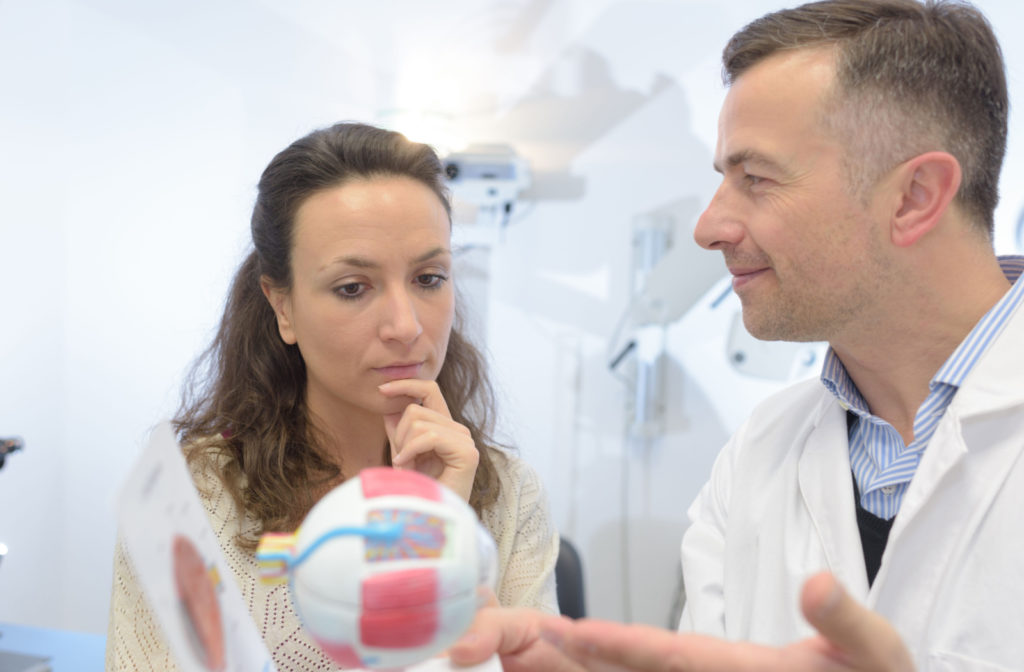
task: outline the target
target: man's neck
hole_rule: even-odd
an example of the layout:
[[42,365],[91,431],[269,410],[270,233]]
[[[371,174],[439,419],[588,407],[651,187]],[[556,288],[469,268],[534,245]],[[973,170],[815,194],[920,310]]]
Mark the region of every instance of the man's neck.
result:
[[914,439],[914,422],[918,410],[928,395],[930,381],[982,317],[1011,287],[994,258],[992,266],[957,274],[947,268],[946,278],[939,279],[919,292],[908,292],[903,305],[887,311],[885,320],[857,330],[858,334],[834,340],[831,345],[872,413],[890,423],[902,436],[907,445]]

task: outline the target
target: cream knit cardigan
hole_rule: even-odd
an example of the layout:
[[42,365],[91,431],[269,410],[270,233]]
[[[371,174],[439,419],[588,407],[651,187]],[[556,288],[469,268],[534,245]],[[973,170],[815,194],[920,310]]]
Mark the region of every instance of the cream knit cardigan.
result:
[[[482,522],[495,538],[498,555],[497,597],[502,607],[526,606],[557,614],[554,571],[559,545],[559,538],[551,521],[543,488],[535,472],[522,460],[505,452],[493,451],[494,463],[500,482],[500,496],[494,504],[483,512]],[[245,602],[279,672],[308,672],[339,669],[304,632],[293,608],[287,586],[266,586],[260,582],[257,562],[253,553],[240,549],[233,540],[241,524],[247,530],[255,529],[257,522],[247,516],[240,520],[240,512],[219,478],[209,470],[198,471],[194,469],[194,477],[210,521]],[[115,552],[113,587],[106,654],[106,671],[111,672],[161,672],[177,670],[157,623],[145,602],[128,558],[119,542]]]

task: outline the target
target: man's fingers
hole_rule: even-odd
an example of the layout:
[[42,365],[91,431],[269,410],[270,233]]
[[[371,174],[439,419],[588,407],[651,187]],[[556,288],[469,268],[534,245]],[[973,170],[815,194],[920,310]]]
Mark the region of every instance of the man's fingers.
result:
[[530,641],[536,639],[537,631],[537,619],[533,611],[516,609],[484,608],[479,610],[470,628],[449,650],[451,660],[460,665],[469,665],[481,663],[494,653],[502,655],[514,652],[529,645]]
[[480,600],[481,606],[488,607],[501,608],[496,595],[490,587],[485,585],[485,586],[478,586],[478,600]]
[[451,662],[461,666],[479,664],[495,653],[500,655],[506,672],[537,670],[548,670],[552,672],[583,672],[581,668],[565,657],[553,646],[539,637],[540,623],[548,617],[540,612],[528,609],[506,609],[484,608],[479,611],[476,618],[467,633],[448,650]]
[[626,626],[605,621],[585,619],[573,622],[569,628],[558,624],[546,624],[544,637],[559,644],[566,654],[588,669],[613,669],[617,667],[632,670],[650,672],[669,669],[668,648],[677,648],[680,642],[677,635],[664,630],[639,626]]
[[793,668],[787,664],[781,649],[742,642],[733,642],[703,635],[674,633],[655,627],[639,625],[627,626],[611,622],[585,619],[572,622],[570,627],[545,621],[542,630],[543,637],[559,644],[564,652],[587,670],[645,672],[763,672],[775,670],[788,672]]
[[842,660],[855,669],[887,670],[901,672],[914,670],[913,662],[898,633],[883,617],[861,605],[848,595],[835,578],[829,573],[821,573],[812,577],[804,584],[801,599],[804,615],[820,634],[834,646]]

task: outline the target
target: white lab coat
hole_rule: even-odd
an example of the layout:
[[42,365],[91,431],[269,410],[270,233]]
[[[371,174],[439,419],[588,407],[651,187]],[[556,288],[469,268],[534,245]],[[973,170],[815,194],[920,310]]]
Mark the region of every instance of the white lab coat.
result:
[[799,612],[799,593],[806,577],[825,568],[835,574],[852,595],[889,619],[900,632],[921,670],[1024,669],[1024,308],[1020,306],[956,394],[923,455],[894,522],[876,579],[869,591],[856,517],[849,459],[845,411],[817,379],[799,384],[762,403],[717,457],[711,477],[689,511],[691,522],[682,542],[682,562],[687,599],[679,629],[771,644],[785,644],[813,633]]

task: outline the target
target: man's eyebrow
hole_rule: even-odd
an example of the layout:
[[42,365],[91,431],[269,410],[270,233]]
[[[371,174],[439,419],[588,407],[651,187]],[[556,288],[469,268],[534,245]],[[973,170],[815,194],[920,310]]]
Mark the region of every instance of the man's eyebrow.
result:
[[[783,171],[783,167],[775,160],[762,153],[752,150],[745,150],[734,153],[726,158],[726,163],[727,167],[731,168],[744,163],[751,163],[763,167],[779,171]],[[712,166],[716,172],[722,173],[723,169],[719,163],[715,162]]]

